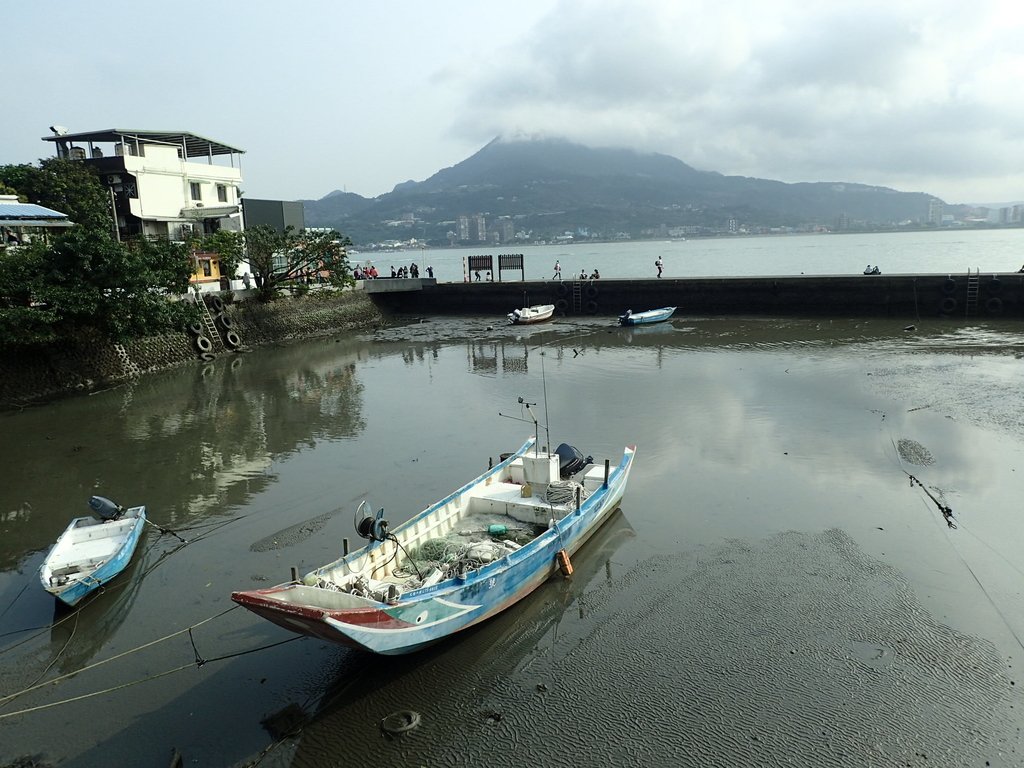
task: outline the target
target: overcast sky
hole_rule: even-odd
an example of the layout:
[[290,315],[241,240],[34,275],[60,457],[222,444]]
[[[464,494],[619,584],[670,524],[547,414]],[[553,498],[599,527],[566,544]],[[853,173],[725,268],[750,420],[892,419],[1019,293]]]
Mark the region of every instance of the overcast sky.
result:
[[0,110],[0,164],[32,162],[52,154],[52,145],[39,140],[56,123],[77,132],[111,128],[184,130],[242,148],[243,189],[250,198],[319,198],[338,188],[372,198],[409,179],[420,181],[469,157],[497,135],[563,137],[595,146],[622,146],[672,155],[698,169],[787,181],[847,181],[932,193],[951,203],[1024,201],[1024,4],[1017,0],[902,0],[816,3],[805,0],[518,0],[501,4],[476,0],[296,0],[284,2],[189,0],[167,3],[109,0],[103,3],[12,2],[4,11],[4,103]]

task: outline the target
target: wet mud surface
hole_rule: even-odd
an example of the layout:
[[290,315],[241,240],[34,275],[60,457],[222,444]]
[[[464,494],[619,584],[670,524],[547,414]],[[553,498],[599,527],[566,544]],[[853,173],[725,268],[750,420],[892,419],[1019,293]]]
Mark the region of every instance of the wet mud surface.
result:
[[[360,336],[254,351],[239,365],[147,377],[134,386],[4,416],[0,458],[7,471],[0,498],[0,766],[20,760],[60,766],[166,765],[176,749],[186,765],[246,766],[625,765],[1022,766],[1019,665],[1024,655],[1024,535],[1019,521],[1024,467],[1024,336],[1015,323],[961,328],[867,322],[689,318],[648,329],[618,329],[608,318],[566,319],[535,327],[503,326],[492,318],[429,319]],[[337,558],[346,538],[357,547],[352,514],[365,497],[395,525],[460,485],[531,432],[516,403],[519,396],[541,404],[551,439],[599,456],[636,442],[639,452],[621,512],[575,555],[573,579],[554,578],[495,620],[411,657],[376,657],[296,636],[231,604],[231,591],[277,583]],[[50,543],[92,492],[146,505],[152,521],[181,532],[186,544],[149,526],[129,569],[70,620],[58,621],[52,600],[38,585],[36,571]],[[4,697],[60,674],[67,680],[8,699]]]

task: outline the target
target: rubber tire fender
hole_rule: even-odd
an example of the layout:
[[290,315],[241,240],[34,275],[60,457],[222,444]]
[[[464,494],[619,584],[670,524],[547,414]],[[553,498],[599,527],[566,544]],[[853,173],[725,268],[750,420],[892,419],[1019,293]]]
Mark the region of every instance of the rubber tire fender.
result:
[[595,299],[598,295],[598,289],[596,285],[591,284],[586,287],[586,296],[591,299]]
[[241,342],[240,338],[236,332],[232,330],[226,334],[226,344],[232,348],[236,348],[240,346]]
[[564,283],[560,283],[556,290],[558,296],[563,298],[568,295],[568,286]]
[[203,329],[203,325],[199,322],[192,322],[188,327],[189,332],[197,336],[202,335]]
[[948,295],[953,293],[956,289],[956,282],[952,278],[948,278],[944,283],[942,288],[943,292]]
[[564,298],[559,298],[555,304],[556,310],[563,313],[567,311],[569,305],[567,300]]
[[1002,313],[1003,307],[1003,301],[998,297],[993,296],[986,301],[986,311],[991,315],[998,315]]
[[221,314],[216,317],[217,321],[224,330],[230,330],[233,326],[233,322],[231,318],[222,312]]
[[205,336],[201,335],[196,338],[195,343],[200,352],[210,352],[212,348],[212,343],[210,339]]
[[218,313],[223,311],[224,307],[224,302],[222,298],[218,295],[214,295],[210,297],[210,305],[213,310]]
[[954,297],[946,296],[940,303],[940,311],[944,314],[950,314],[956,310],[957,306],[957,301]]
[[598,303],[594,300],[589,300],[586,305],[586,311],[590,314],[597,314],[598,310]]

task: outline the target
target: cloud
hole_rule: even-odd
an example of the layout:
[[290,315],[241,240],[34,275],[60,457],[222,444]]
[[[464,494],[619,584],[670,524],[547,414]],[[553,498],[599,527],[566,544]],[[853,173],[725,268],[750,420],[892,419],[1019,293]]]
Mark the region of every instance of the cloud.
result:
[[943,179],[943,189],[951,192],[969,176],[980,190],[984,180],[1009,180],[1004,186],[1024,198],[1024,179],[1014,158],[1024,156],[1024,102],[1015,98],[1024,74],[1024,12],[1005,2],[842,2],[816,5],[788,0],[761,3],[727,0],[716,3],[607,0],[603,2],[562,2],[536,24],[523,43],[494,53],[483,66],[463,69],[465,102],[453,129],[459,136],[486,136],[518,131],[563,136],[592,145],[624,145],[671,154],[698,168],[793,181],[826,179],[916,187]]

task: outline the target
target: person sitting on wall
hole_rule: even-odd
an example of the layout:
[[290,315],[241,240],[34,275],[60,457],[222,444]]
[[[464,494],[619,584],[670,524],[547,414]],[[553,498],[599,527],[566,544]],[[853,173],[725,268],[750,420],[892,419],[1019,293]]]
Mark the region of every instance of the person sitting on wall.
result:
[[594,280],[595,279],[600,279],[599,271],[595,268],[595,269],[592,274],[591,273],[590,279]]
[[872,267],[869,263],[865,268],[863,272],[864,275],[868,275],[872,274]]

